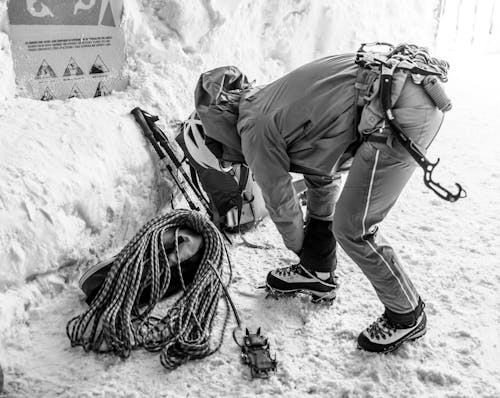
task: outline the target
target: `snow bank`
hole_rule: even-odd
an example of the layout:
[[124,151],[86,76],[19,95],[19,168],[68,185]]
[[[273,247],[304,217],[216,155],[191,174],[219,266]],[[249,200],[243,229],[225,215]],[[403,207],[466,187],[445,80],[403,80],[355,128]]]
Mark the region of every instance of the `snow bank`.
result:
[[[98,244],[97,252],[103,250],[102,244],[121,243],[124,237],[116,236],[117,232],[127,235],[137,227],[137,218],[143,219],[154,214],[152,188],[154,173],[148,151],[132,119],[123,117],[131,104],[117,97],[99,101],[46,102],[31,100],[7,102],[0,120],[9,130],[0,137],[2,152],[0,174],[2,185],[1,201],[2,211],[2,257],[7,260],[0,269],[0,290],[10,286],[37,272],[42,272],[77,259]],[[27,110],[28,115],[20,117]]]

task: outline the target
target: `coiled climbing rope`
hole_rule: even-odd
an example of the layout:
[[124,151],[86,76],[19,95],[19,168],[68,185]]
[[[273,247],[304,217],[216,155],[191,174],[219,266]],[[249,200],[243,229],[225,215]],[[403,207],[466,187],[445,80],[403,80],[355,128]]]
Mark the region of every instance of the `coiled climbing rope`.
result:
[[[73,346],[81,346],[87,351],[112,352],[123,357],[128,357],[132,349],[143,347],[150,351],[161,351],[160,361],[167,369],[173,369],[191,359],[204,357],[218,350],[221,346],[229,315],[228,295],[224,296],[227,304],[223,316],[223,323],[215,339],[212,334],[221,295],[227,291],[232,275],[230,260],[220,233],[213,223],[205,216],[195,211],[180,209],[153,219],[143,226],[118,255],[100,290],[86,311],[70,320],[67,325],[66,332]],[[202,259],[192,283],[185,287],[179,263],[177,260],[183,292],[163,318],[153,316],[152,311],[167,291],[171,278],[171,267],[162,240],[163,232],[173,228],[177,231],[181,228],[190,228],[202,236],[204,246]],[[150,287],[148,303],[139,305],[141,294]],[[175,238],[178,259],[178,242]]]

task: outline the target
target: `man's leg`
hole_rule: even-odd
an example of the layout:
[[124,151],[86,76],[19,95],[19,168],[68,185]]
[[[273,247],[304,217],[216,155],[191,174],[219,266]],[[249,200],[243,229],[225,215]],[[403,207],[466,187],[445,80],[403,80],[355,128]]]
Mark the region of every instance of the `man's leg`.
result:
[[358,338],[359,347],[369,351],[386,352],[394,350],[405,341],[421,337],[425,332],[426,320],[419,294],[404,270],[392,247],[384,241],[377,226],[385,217],[396,201],[401,191],[409,179],[415,168],[413,164],[402,162],[392,157],[386,152],[373,146],[369,143],[364,143],[358,150],[342,193],[336,208],[334,223],[334,232],[338,242],[349,256],[354,260],[368,278],[386,309],[384,315],[360,334]]
[[338,242],[346,252],[358,265],[373,285],[377,294],[385,307],[396,313],[407,313],[413,311],[417,306],[419,296],[409,278],[402,268],[392,248],[383,239],[376,225],[383,220],[398,198],[401,191],[415,169],[414,165],[396,160],[380,149],[376,148],[369,143],[364,143],[358,150],[342,193],[337,204],[334,223],[334,232]]
[[299,292],[310,293],[313,297],[313,301],[332,301],[335,297],[335,291],[336,285],[334,272],[336,267],[336,242],[333,232],[333,217],[335,205],[339,195],[341,182],[341,175],[327,176],[320,176],[304,175],[307,188],[307,198],[308,220],[305,229],[304,243],[299,254],[300,263],[287,267],[276,269],[268,274],[266,282],[267,286],[271,292],[285,294]]
[[[384,351],[397,348],[404,340],[399,339],[396,343],[387,336],[400,336],[391,327],[409,331],[406,337],[415,338],[425,333],[425,316],[419,295],[391,246],[382,239],[377,224],[381,222],[393,206],[416,167],[416,163],[411,159],[409,154],[396,142],[392,148],[384,144],[366,142],[362,144],[355,156],[350,172],[337,206],[334,221],[334,233],[337,240],[346,252],[358,265],[371,282],[378,296],[386,308],[384,318],[389,322],[368,328],[363,337],[364,348],[374,351]],[[442,115],[433,105],[420,88],[408,83],[403,103],[411,101],[421,101],[421,106],[412,108],[408,107],[393,110],[397,119],[402,125],[407,135],[424,148],[428,146],[438,130],[442,120]],[[416,333],[412,327],[419,327]]]
[[340,173],[332,176],[324,176],[304,175],[305,182],[307,187],[307,206],[309,219],[305,229],[305,235],[303,247],[300,256],[300,262],[304,267],[317,273],[333,273],[336,267],[336,242],[333,232],[333,217],[335,205],[340,194],[341,178]]

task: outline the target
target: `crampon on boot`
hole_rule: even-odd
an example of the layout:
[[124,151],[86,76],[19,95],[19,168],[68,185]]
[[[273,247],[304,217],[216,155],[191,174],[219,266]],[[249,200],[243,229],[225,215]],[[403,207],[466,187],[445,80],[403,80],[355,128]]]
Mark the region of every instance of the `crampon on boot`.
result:
[[426,332],[426,315],[423,310],[413,325],[409,325],[405,327],[401,325],[393,325],[384,314],[362,332],[358,337],[358,348],[367,351],[381,353],[388,353],[397,350],[404,342],[415,340],[423,336]]
[[277,298],[281,296],[292,296],[298,293],[303,293],[311,295],[313,303],[324,303],[331,304],[335,298],[337,285],[336,278],[332,274],[326,281],[317,277],[314,271],[310,271],[305,268],[299,263],[291,266],[276,269],[268,273],[266,281],[266,289],[269,295]]

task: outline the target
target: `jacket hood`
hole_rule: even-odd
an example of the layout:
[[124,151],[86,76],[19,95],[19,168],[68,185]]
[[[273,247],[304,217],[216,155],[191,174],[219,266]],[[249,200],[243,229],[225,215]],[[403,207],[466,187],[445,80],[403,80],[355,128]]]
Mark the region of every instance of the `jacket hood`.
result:
[[223,66],[201,74],[195,89],[195,108],[202,122],[205,133],[209,138],[216,141],[215,143],[208,140],[207,144],[217,157],[221,159],[236,162],[243,162],[244,158],[241,152],[241,141],[237,130],[238,112],[238,105],[243,93],[252,87],[247,78],[236,66]]

